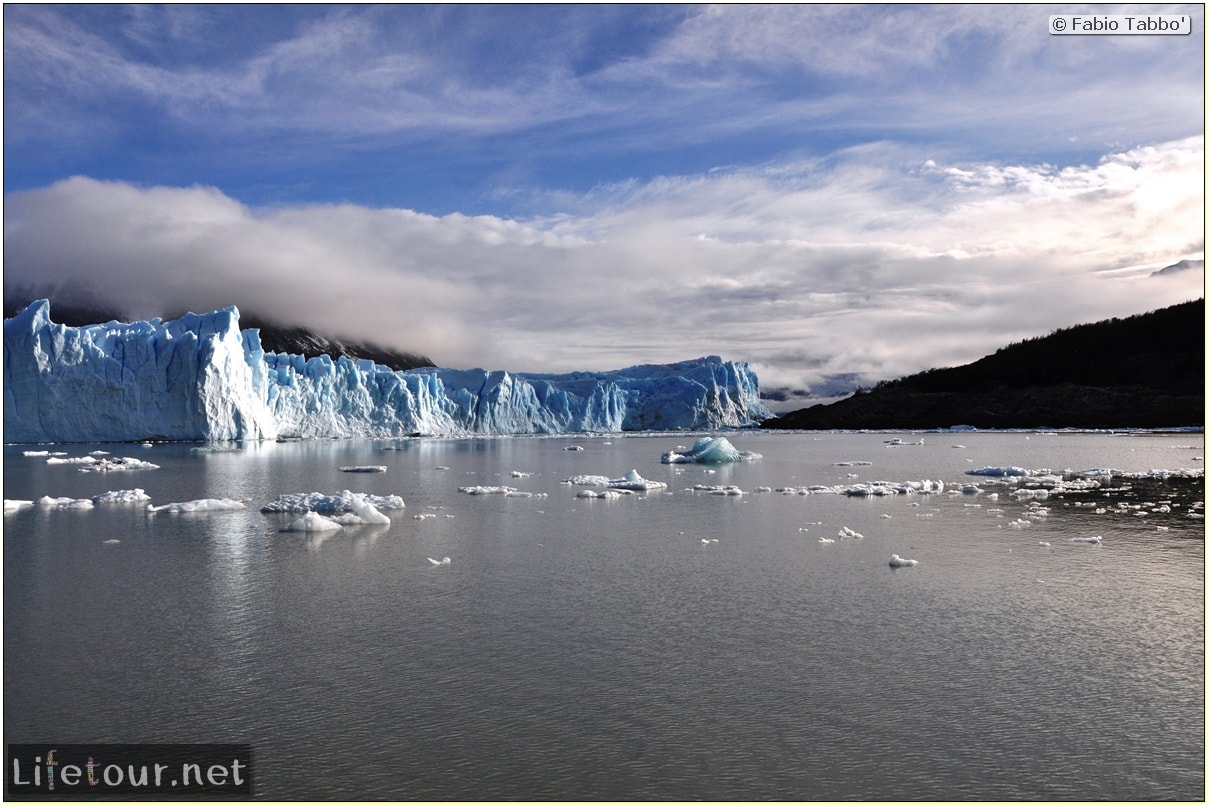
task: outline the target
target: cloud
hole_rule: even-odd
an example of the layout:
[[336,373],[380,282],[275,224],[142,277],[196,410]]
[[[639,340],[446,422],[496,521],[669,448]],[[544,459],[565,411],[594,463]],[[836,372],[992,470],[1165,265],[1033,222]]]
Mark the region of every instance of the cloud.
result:
[[1109,153],[1092,165],[1011,164],[950,160],[943,153],[878,143],[816,159],[601,186],[576,198],[553,193],[563,213],[524,220],[336,204],[254,208],[209,187],[145,187],[78,177],[5,198],[5,287],[55,280],[97,288],[140,316],[236,304],[258,314],[429,355],[444,365],[536,370],[606,369],[713,354],[753,363],[768,386],[806,386],[831,373],[858,373],[876,379],[974,359],[1006,343],[1080,322],[1137,313],[1203,295],[1203,273],[1150,277],[1151,270],[1204,254],[1203,137]]

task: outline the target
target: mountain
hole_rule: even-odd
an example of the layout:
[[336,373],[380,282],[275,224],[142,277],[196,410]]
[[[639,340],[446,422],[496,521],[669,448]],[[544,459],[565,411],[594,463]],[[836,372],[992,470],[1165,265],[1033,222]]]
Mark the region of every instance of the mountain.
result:
[[551,375],[497,371],[420,368],[401,372],[368,360],[265,352],[256,329],[241,330],[236,307],[175,319],[70,327],[51,321],[49,302],[40,299],[4,323],[4,442],[58,442],[304,438],[393,437],[417,434],[453,436],[476,434],[566,433],[588,431],[693,430],[751,426],[772,414],[759,401],[758,380],[743,362],[724,362],[717,356],[665,365],[640,365],[612,372]]
[[[261,347],[266,351],[315,357],[326,354],[335,358],[367,359],[395,370],[403,370],[435,365],[428,357],[361,342],[349,342],[296,326],[284,325],[250,314],[245,314],[242,319],[244,329],[257,328],[260,332]],[[76,327],[123,320],[124,314],[109,305],[83,299],[79,293],[69,295],[70,303],[52,302],[56,323]],[[5,296],[4,319],[13,318],[39,297],[32,289],[23,289]]]
[[1076,326],[1007,346],[973,363],[958,367],[932,370],[886,382],[833,404],[803,409],[763,422],[762,427],[777,429],[926,429],[966,425],[982,428],[1149,428],[1203,426],[1205,414],[1205,329],[1203,298],[1140,315]]

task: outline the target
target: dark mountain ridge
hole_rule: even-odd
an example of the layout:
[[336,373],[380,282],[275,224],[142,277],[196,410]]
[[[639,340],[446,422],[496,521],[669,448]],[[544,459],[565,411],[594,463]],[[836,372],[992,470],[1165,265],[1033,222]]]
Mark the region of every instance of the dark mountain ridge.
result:
[[[282,325],[241,311],[240,325],[242,329],[259,329],[262,348],[267,352],[298,354],[309,358],[327,354],[334,359],[344,356],[353,359],[368,359],[396,370],[403,370],[435,365],[429,358],[423,355],[396,350],[369,343],[345,341],[334,337],[319,334],[302,327]],[[51,299],[52,320],[60,324],[77,327],[113,321],[125,321],[127,317],[120,312],[101,304],[76,301],[69,303],[57,303]],[[10,318],[23,309],[37,296],[19,303],[6,299],[4,305],[4,318]],[[175,318],[181,314],[172,314],[164,318]]]
[[879,384],[836,403],[803,409],[764,422],[761,427],[788,429],[925,429],[967,425],[982,428],[1150,428],[1203,426],[1205,414],[1205,320],[1203,298],[1147,313],[1065,328],[1044,336],[1012,344],[970,364],[952,368],[934,369]]

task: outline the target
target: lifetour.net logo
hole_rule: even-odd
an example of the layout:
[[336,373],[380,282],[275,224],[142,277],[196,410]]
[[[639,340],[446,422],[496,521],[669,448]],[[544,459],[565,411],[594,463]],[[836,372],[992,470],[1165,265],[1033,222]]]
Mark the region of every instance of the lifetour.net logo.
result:
[[33,799],[104,800],[124,795],[150,795],[167,798],[176,797],[195,798],[202,795],[249,796],[252,792],[252,754],[250,745],[100,744],[47,744],[40,745],[20,744],[7,745],[6,752],[5,794],[7,800]]

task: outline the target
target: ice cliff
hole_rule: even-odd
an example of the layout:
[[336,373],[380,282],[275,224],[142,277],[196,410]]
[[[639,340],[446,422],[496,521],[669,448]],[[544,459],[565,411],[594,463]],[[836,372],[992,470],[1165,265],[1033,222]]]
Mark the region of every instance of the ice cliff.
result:
[[130,441],[148,439],[203,440],[330,437],[552,433],[588,431],[691,430],[750,426],[772,415],[759,401],[757,378],[743,362],[726,362],[715,356],[666,365],[643,365],[602,373],[537,374],[430,368],[396,372],[370,361],[267,353],[261,348],[258,331],[239,329],[239,311],[234,307],[166,322],[161,320],[69,327],[51,322],[49,302],[41,299],[4,323],[4,442]]

